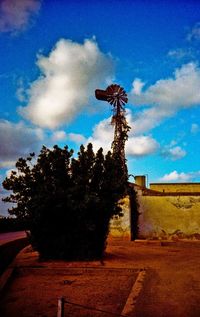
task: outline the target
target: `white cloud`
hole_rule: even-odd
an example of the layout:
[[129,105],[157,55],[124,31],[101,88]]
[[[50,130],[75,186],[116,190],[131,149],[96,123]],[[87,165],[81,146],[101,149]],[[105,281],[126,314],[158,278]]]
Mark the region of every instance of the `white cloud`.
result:
[[191,125],[191,133],[194,134],[198,133],[200,130],[200,128],[198,124],[194,123]]
[[198,51],[193,47],[189,47],[185,48],[181,48],[173,49],[168,52],[168,56],[171,58],[175,59],[179,61],[187,60],[189,62],[191,60],[195,60],[197,55],[198,55]]
[[160,181],[169,182],[186,182],[191,181],[197,177],[199,177],[200,175],[200,171],[195,172],[183,173],[185,172],[178,173],[176,170],[168,174],[165,174],[160,180]]
[[76,43],[69,40],[61,39],[56,44],[56,45],[47,57],[43,56],[38,57],[37,65],[40,68],[41,74],[37,80],[33,82],[29,91],[29,102],[28,106],[19,108],[20,113],[26,118],[30,120],[38,126],[53,129],[65,123],[68,123],[87,106],[97,87],[101,87],[109,78],[112,74],[113,70],[113,62],[110,56],[103,54],[99,49],[97,43],[92,40],[85,40],[83,44]]
[[0,155],[1,167],[6,167],[6,165],[9,165],[9,161],[13,161],[17,159],[21,156],[23,157],[33,151],[38,149],[43,139],[43,133],[41,129],[33,129],[26,126],[23,122],[17,123],[12,123],[8,121],[4,120],[0,120],[0,133],[1,137],[0,148]]
[[93,145],[94,151],[96,151],[101,147],[104,149],[105,153],[110,150],[111,150],[111,146],[113,139],[114,133],[114,129],[112,125],[111,124],[111,116],[110,118],[100,121],[99,123],[95,125],[93,129],[93,133],[91,137],[90,136],[86,142],[87,143],[92,143]]
[[180,68],[175,70],[174,76],[173,78],[158,80],[155,84],[151,86],[139,95],[137,95],[132,91],[129,97],[129,101],[136,105],[147,105],[152,107],[141,111],[138,115],[134,123],[135,132],[139,134],[148,131],[161,123],[165,119],[177,113],[180,109],[185,108],[189,108],[195,106],[200,105],[200,70],[196,63],[190,63],[184,65]]
[[86,138],[81,134],[73,133],[69,133],[68,136],[70,140],[78,144],[81,144],[82,142],[82,144],[86,142]]
[[59,141],[66,140],[67,136],[67,135],[65,131],[59,130],[61,131],[55,131],[52,136],[52,140],[55,141]]
[[153,108],[147,109],[146,109],[136,114],[135,117],[133,128],[134,133],[135,135],[139,135],[149,131],[160,124],[165,118],[169,117],[169,111],[161,108],[151,107]]
[[52,135],[51,139],[54,141],[57,141],[70,140],[78,144],[84,143],[86,142],[86,138],[81,134],[73,133],[68,133],[68,135],[65,131],[61,130],[58,130],[60,131],[55,131]]
[[[159,80],[153,85],[148,88],[138,99],[138,103],[143,104],[158,105],[165,108],[169,109],[169,113],[174,112],[174,108],[175,106],[175,111],[183,107],[189,107],[200,104],[200,93],[199,89],[200,79],[200,70],[195,63],[190,63],[183,65],[180,69],[176,69],[174,74],[174,78],[165,79]],[[132,97],[134,103],[134,94]]]
[[194,40],[199,40],[200,38],[200,22],[197,22],[192,29],[188,34],[187,36],[187,40],[191,41]]
[[145,136],[141,135],[143,136],[130,137],[127,142],[126,149],[126,154],[132,156],[143,156],[155,153],[159,146],[158,144],[152,137],[148,136]]
[[176,49],[174,49],[169,51],[168,54],[169,57],[172,57],[177,59],[181,59],[187,56],[191,56],[191,52],[187,50],[180,48]]
[[133,87],[131,92],[136,95],[140,95],[143,87],[145,84],[145,83],[140,80],[142,79],[137,78],[133,81],[132,85]]
[[29,22],[32,15],[37,13],[38,12],[40,8],[41,2],[40,0],[1,0],[0,7],[0,32],[12,32],[21,30],[25,29]]
[[169,146],[164,147],[164,148],[161,152],[161,154],[165,157],[170,159],[174,161],[182,158],[186,155],[186,151],[179,146],[172,147],[171,145]]
[[[111,146],[114,136],[114,128],[111,124],[111,117],[100,122],[95,126],[93,130],[93,134],[87,141],[87,143],[91,142],[94,146],[94,150],[96,151],[101,147],[103,148],[105,152],[111,150]],[[153,137],[140,135],[141,136],[134,136],[130,134],[128,141],[126,143],[125,147],[126,155],[133,156],[143,156],[148,155],[153,153],[157,150],[158,146],[158,143],[152,138]],[[127,120],[129,125],[132,125],[131,117],[131,113],[132,112],[128,111],[127,116]]]

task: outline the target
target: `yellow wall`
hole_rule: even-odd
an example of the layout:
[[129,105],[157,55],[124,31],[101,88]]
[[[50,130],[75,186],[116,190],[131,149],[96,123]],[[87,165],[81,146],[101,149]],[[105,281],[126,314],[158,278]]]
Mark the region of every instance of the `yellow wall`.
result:
[[138,238],[162,238],[167,239],[173,236],[180,238],[189,238],[194,237],[200,238],[200,196],[179,196],[181,195],[173,196],[144,196],[140,195],[138,198],[140,207],[139,228],[140,233]]
[[[139,239],[183,239],[187,238],[192,239],[200,239],[200,194],[176,195],[157,195],[153,196],[144,194],[142,190],[138,189],[137,192],[137,196],[140,216],[139,217]],[[127,196],[123,201],[123,210],[124,216],[122,217],[113,218],[110,224],[110,236],[114,237],[131,239],[131,224],[130,215],[131,213],[130,208],[129,197]]]
[[123,210],[123,216],[121,217],[113,217],[113,218],[110,223],[110,235],[111,237],[122,238],[126,238],[130,240],[131,238],[131,233],[130,224],[131,226],[130,219],[130,207],[129,198],[128,196],[121,201],[121,205]]
[[200,192],[200,183],[177,183],[169,183],[161,184],[163,183],[159,183],[152,184],[154,183],[150,184],[150,189],[155,190],[161,192],[196,192]]

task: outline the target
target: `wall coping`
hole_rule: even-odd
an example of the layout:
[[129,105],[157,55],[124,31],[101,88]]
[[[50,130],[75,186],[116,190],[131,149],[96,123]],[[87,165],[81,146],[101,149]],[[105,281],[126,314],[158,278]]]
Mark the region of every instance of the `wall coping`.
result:
[[179,183],[151,183],[148,185],[177,185],[175,186],[180,185],[200,185],[200,182],[183,182]]

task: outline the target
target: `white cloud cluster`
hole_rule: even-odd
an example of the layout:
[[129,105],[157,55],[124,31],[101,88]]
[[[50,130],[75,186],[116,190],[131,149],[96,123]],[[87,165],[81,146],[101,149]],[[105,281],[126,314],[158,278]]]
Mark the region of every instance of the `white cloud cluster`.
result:
[[176,48],[178,49],[173,49],[168,52],[168,56],[173,58],[180,59],[184,58],[184,57],[192,55],[191,54],[191,52],[185,49],[181,48]]
[[152,107],[140,112],[134,124],[136,133],[142,133],[147,131],[153,128],[161,123],[164,119],[173,115],[181,109],[184,108],[189,108],[195,106],[200,105],[200,69],[197,64],[193,63],[189,63],[187,64],[183,64],[181,68],[177,69],[174,74],[174,78],[165,79],[159,80],[153,85],[152,85],[147,89],[139,94],[140,95],[134,93],[134,88],[131,92],[129,97],[129,101],[136,105],[147,105]]
[[[20,157],[26,157],[30,153],[34,151],[38,151],[41,147],[44,136],[43,132],[40,128],[35,129],[27,127],[23,122],[17,123],[13,123],[6,120],[0,120],[0,133],[1,137],[0,148],[0,169],[7,169],[6,176],[9,176],[10,171],[15,166],[16,160]],[[8,215],[7,209],[12,207],[12,204],[2,202],[1,199],[9,195],[3,188],[1,184],[5,176],[0,174],[0,215]]]
[[41,1],[39,0],[1,0],[0,3],[0,32],[13,32],[17,31],[22,30],[27,26],[30,21],[31,16],[39,11],[41,5]]
[[[15,166],[16,160],[20,157],[25,157],[30,153],[34,151],[38,151],[42,144],[41,144],[43,140],[44,136],[42,130],[38,128],[36,129],[30,128],[26,126],[23,122],[17,123],[12,123],[6,120],[0,120],[0,133],[1,137],[0,148],[0,169],[11,169]],[[1,199],[9,195],[5,191],[1,186],[1,183],[5,177],[1,173],[0,176],[0,215],[7,215],[7,210],[12,204],[4,203],[1,200]],[[9,173],[9,171],[6,172]]]
[[39,145],[40,146],[43,139],[43,133],[41,129],[34,129],[26,127],[23,122],[17,123],[12,123],[5,120],[0,120],[0,133],[1,137],[0,148],[0,159],[1,163],[0,166],[3,168],[10,167],[12,162],[16,161],[20,156],[24,156],[35,150],[38,150]]
[[60,131],[55,131],[52,136],[52,140],[55,141],[61,141],[66,140],[67,136],[66,132],[62,130],[58,130]]
[[185,172],[178,173],[176,170],[168,174],[165,174],[160,180],[160,181],[169,182],[186,182],[194,180],[195,178],[200,176],[200,171],[195,172],[183,173]]
[[182,158],[186,155],[186,151],[179,146],[166,146],[166,148],[165,146],[161,152],[162,156],[163,156],[170,159],[174,161],[177,160],[181,159]]
[[86,138],[82,135],[77,133],[69,133],[68,136],[70,140],[78,144],[82,144],[86,142]]
[[55,131],[52,135],[51,139],[54,141],[65,141],[69,140],[74,142],[75,143],[79,144],[83,143],[82,144],[86,142],[86,138],[81,134],[75,133],[68,133],[68,134],[64,131],[62,130],[58,130],[60,131]]
[[142,79],[137,78],[135,79],[134,80],[132,84],[133,88],[132,89],[132,93],[135,95],[140,95],[143,87],[145,84],[145,83],[140,80]]
[[[136,113],[133,120],[131,111],[127,111],[127,119],[128,123],[132,128],[129,134],[129,139],[126,145],[126,151],[128,155],[138,156],[141,155],[147,155],[155,152],[159,146],[157,142],[150,136],[145,134],[158,125],[167,118],[174,115],[183,108],[188,108],[200,105],[200,69],[196,63],[188,63],[175,70],[173,77],[159,80],[153,85],[143,91],[144,82],[137,78],[133,81],[133,87],[129,95],[129,101],[136,105],[144,105],[149,107]],[[110,147],[111,142],[113,135],[113,130],[108,125],[107,121],[103,121],[95,127],[91,141],[106,148]],[[181,159],[186,155],[186,151],[179,146],[171,144],[170,146],[166,146],[161,152],[162,155],[170,159],[175,160]],[[199,128],[194,124],[191,128],[194,134]],[[105,135],[105,130],[107,131]],[[107,134],[109,133],[110,137]]]
[[140,135],[142,136],[134,136],[129,138],[126,147],[126,154],[130,156],[138,156],[136,157],[148,155],[154,153],[155,153],[159,146],[157,142],[150,136],[146,136]]
[[[105,152],[111,150],[111,145],[113,140],[114,134],[114,129],[112,125],[111,124],[111,118],[110,118],[103,120],[94,127],[93,131],[93,135],[87,141],[87,143],[91,142],[94,146],[94,150],[96,151],[101,147],[103,148]],[[126,155],[131,156],[144,156],[152,153],[156,151],[158,147],[158,143],[150,136],[146,136],[142,135],[138,136],[134,136],[130,134],[130,136],[126,144],[125,151],[126,149]],[[130,110],[127,115],[129,125],[132,125],[131,116]]]
[[20,107],[19,112],[26,118],[30,120],[35,124],[41,127],[54,129],[63,124],[69,122],[89,104],[90,97],[94,95],[94,90],[99,86],[106,83],[112,74],[113,70],[113,62],[110,56],[103,54],[99,49],[96,42],[92,40],[85,40],[83,44],[79,44],[65,39],[60,39],[54,48],[47,57],[43,56],[38,57],[37,65],[40,68],[41,74],[37,80],[33,82],[29,91],[29,104],[25,107]]
[[93,145],[94,151],[96,151],[101,147],[103,148],[105,152],[111,150],[111,146],[113,139],[114,133],[114,129],[112,125],[111,124],[111,117],[103,120],[94,126],[92,136],[87,139],[86,143],[90,143],[90,141]]

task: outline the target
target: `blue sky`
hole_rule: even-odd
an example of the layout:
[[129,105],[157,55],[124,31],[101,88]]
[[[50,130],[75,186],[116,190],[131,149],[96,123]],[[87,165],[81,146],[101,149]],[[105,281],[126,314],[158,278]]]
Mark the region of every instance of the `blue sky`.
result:
[[[128,92],[127,119],[131,129],[126,149],[129,173],[135,175],[148,174],[149,182],[195,182],[200,181],[199,154],[200,124],[199,120],[200,106],[200,1],[154,1],[108,0],[94,1],[12,0],[1,0],[0,5],[0,88],[0,180],[2,181],[13,167],[18,157],[24,156],[33,151],[38,152],[43,144],[50,147],[56,144],[62,146],[67,144],[77,151],[81,143],[93,142],[95,150],[101,146],[108,151],[114,134],[110,123],[111,109],[108,103],[96,100],[93,93],[96,88],[105,89],[110,83],[118,83]],[[6,206],[1,207],[0,214],[5,213]],[[1,197],[5,196],[4,189],[0,188]]]

